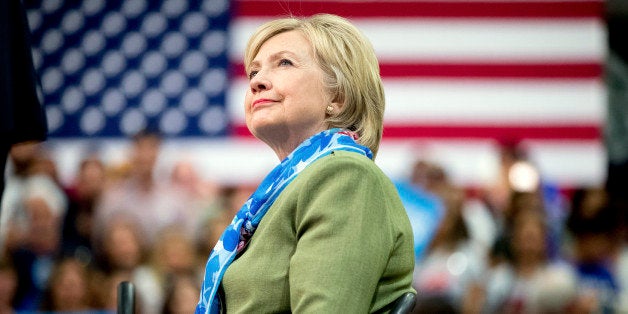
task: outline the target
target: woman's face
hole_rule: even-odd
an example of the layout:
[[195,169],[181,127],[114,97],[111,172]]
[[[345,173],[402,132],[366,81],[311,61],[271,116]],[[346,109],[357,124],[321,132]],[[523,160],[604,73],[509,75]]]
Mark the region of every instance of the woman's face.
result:
[[72,260],[61,262],[56,279],[51,283],[52,287],[53,301],[56,310],[78,311],[83,309],[86,305],[86,293],[87,287],[86,274],[81,265],[77,262]]
[[331,100],[323,85],[323,72],[315,61],[312,48],[308,40],[298,31],[289,31],[274,36],[266,41],[252,61],[247,71],[250,80],[250,84],[245,97],[245,110],[246,122],[249,129],[255,136],[270,144],[288,142],[300,142],[321,131],[325,130],[325,111]]
[[545,231],[542,218],[538,213],[524,213],[519,214],[515,221],[513,233],[513,246],[514,254],[518,256],[539,257],[543,257],[545,254],[546,242],[545,235]]
[[141,261],[141,247],[132,225],[121,222],[114,222],[108,231],[108,237],[105,244],[107,257],[110,259],[110,263],[117,269],[129,270],[137,266]]

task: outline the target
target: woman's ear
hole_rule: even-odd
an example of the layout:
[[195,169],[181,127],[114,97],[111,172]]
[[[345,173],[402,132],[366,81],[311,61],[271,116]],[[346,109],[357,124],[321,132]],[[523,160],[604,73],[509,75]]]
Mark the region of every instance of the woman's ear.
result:
[[337,114],[343,111],[344,106],[344,102],[333,101],[330,105],[327,106],[333,108],[333,113]]

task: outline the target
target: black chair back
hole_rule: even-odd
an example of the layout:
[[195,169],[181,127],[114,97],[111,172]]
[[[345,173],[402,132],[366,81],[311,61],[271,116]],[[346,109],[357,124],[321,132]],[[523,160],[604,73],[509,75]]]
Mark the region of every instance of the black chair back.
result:
[[392,309],[390,314],[406,314],[411,313],[415,305],[416,301],[416,294],[410,292],[405,293],[394,301]]

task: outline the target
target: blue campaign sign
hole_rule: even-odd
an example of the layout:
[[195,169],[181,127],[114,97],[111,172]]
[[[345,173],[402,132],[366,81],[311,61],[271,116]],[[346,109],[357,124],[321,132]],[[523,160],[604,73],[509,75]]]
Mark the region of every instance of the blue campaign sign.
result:
[[405,208],[411,223],[414,235],[415,257],[417,261],[421,260],[444,215],[444,206],[441,200],[437,197],[425,191],[419,187],[406,182],[395,182],[398,193]]

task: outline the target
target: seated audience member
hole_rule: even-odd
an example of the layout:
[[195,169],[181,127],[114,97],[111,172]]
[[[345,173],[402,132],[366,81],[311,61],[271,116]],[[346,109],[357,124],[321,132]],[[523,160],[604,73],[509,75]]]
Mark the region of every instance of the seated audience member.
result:
[[[49,166],[41,165],[44,163],[49,164],[51,161],[45,157],[46,153],[41,144],[32,142],[27,142],[14,145],[10,151],[10,161],[8,169],[5,189],[3,194],[0,224],[0,250],[4,253],[12,250],[22,242],[27,227],[26,223],[28,219],[24,207],[24,200],[27,190],[31,189],[34,185],[47,190],[52,199],[59,199],[55,202],[65,202],[65,196],[56,179],[56,173],[53,166]],[[65,213],[67,204],[60,204],[59,208]]]
[[109,220],[118,214],[122,213],[136,220],[150,246],[154,243],[158,232],[163,228],[173,224],[182,224],[190,227],[189,231],[193,232],[196,217],[189,212],[193,207],[186,203],[183,195],[171,187],[168,180],[161,180],[155,177],[155,168],[161,148],[161,139],[158,134],[144,131],[134,135],[128,176],[105,190],[97,207],[96,212],[97,230]]
[[[90,281],[90,290],[93,296],[92,307],[98,313],[116,313],[117,309],[117,292],[119,284],[124,281],[131,281],[132,279],[127,273],[106,274],[99,272],[94,272]],[[155,312],[144,311],[142,304],[143,299],[139,297],[138,298],[136,293],[135,306],[135,313],[142,314],[150,314]]]
[[92,231],[95,224],[94,219],[95,211],[95,207],[105,187],[106,176],[105,167],[102,161],[96,157],[89,157],[81,161],[78,172],[74,183],[65,190],[68,197],[68,211],[65,217],[63,227],[63,249],[66,254],[88,254],[83,258],[91,258],[92,252]]
[[26,228],[21,241],[15,250],[11,250],[10,255],[15,266],[19,280],[16,297],[16,310],[38,310],[55,259],[60,251],[60,241],[61,223],[65,209],[65,199],[46,178],[42,176],[42,181],[31,181],[25,192],[24,201],[24,208],[27,220],[25,224]]
[[79,260],[72,257],[59,259],[55,265],[47,285],[45,296],[41,309],[47,312],[62,313],[68,313],[87,312],[91,307],[91,296],[88,287],[88,281],[89,279],[87,267]]
[[[471,196],[461,195],[462,199],[462,206],[460,213],[467,231],[469,240],[479,249],[487,251],[496,236],[496,223],[492,214],[483,201]],[[420,159],[414,162],[411,179],[412,184],[424,190],[429,193],[442,198],[449,193],[454,185],[451,181],[445,169],[436,163]],[[424,222],[418,222],[424,225]]]
[[221,188],[218,196],[211,206],[205,212],[205,216],[198,227],[197,237],[198,247],[198,254],[201,256],[207,256],[215,245],[224,229],[229,225],[241,206],[245,202],[255,189],[254,186],[246,184],[227,184]]
[[621,244],[620,229],[620,215],[610,206],[607,193],[602,189],[592,189],[577,190],[572,199],[572,210],[567,225],[573,239],[574,261],[578,272],[579,286],[585,302],[581,302],[582,307],[588,312],[612,313],[616,305],[619,286],[616,276],[614,264]]
[[488,271],[485,293],[484,311],[491,313],[559,313],[571,311],[577,299],[576,280],[575,270],[568,264],[549,259],[547,253],[547,226],[545,213],[537,194],[526,194],[511,201],[511,210],[506,229],[511,231],[506,237],[509,253],[505,255],[504,262],[498,264]]
[[[137,297],[146,313],[153,313],[161,308],[162,290],[158,281],[149,270],[147,264],[147,258],[152,247],[147,244],[142,233],[135,220],[123,215],[119,215],[112,218],[105,227],[103,235],[98,235],[95,250],[100,273],[109,281],[109,286],[104,286],[105,291],[103,295],[107,298],[108,289],[114,289],[120,281],[125,280],[133,282],[136,288]],[[103,303],[107,304],[110,300]]]
[[17,284],[18,281],[16,271],[13,265],[4,257],[0,257],[0,313],[13,313],[14,311],[13,303],[16,292]]
[[171,274],[195,272],[199,270],[199,266],[203,262],[197,254],[194,241],[181,226],[172,226],[160,232],[159,240],[153,250],[152,255],[152,264],[161,276],[167,276]]
[[419,293],[415,312],[424,313],[434,310],[435,305],[446,306],[456,311],[461,311],[463,299],[467,289],[478,282],[484,267],[484,250],[478,247],[470,238],[469,233],[462,214],[464,199],[464,193],[460,190],[453,187],[440,189],[438,194],[444,201],[446,213],[438,228],[436,233],[429,246],[426,257],[415,267],[414,285]]
[[506,142],[500,147],[499,158],[499,166],[497,175],[493,182],[482,189],[481,197],[495,219],[497,230],[497,234],[505,232],[504,228],[508,228],[508,224],[505,220],[509,219],[513,199],[518,199],[521,195],[532,194],[538,194],[545,214],[545,219],[548,224],[548,252],[548,257],[558,257],[561,238],[564,231],[563,229],[568,209],[568,200],[560,193],[559,189],[554,183],[544,179],[542,173],[526,155],[527,153],[519,143],[510,143]]
[[[184,159],[181,159],[174,164],[170,177],[171,186],[178,191],[184,194],[187,202],[191,204],[196,211],[197,211],[208,206],[215,200],[219,193],[220,187],[219,185],[213,182],[204,180],[200,175],[198,170],[192,162]],[[191,214],[200,214],[196,212],[191,212]]]
[[503,143],[499,148],[499,162],[496,176],[495,176],[494,180],[482,188],[482,198],[494,215],[499,218],[507,208],[513,191],[512,182],[509,177],[509,174],[512,167],[517,161],[525,159],[524,153],[516,143]]
[[[159,233],[158,238],[155,245],[149,253],[150,257],[148,263],[138,268],[134,273],[132,277],[134,281],[142,280],[142,282],[137,282],[138,291],[143,297],[143,307],[145,311],[152,313],[157,313],[163,307],[164,299],[169,278],[178,276],[180,274],[198,274],[197,281],[202,274],[202,262],[197,254],[195,243],[189,233],[180,226],[170,226]],[[199,297],[197,292],[195,297]]]
[[166,285],[166,295],[164,304],[161,313],[164,314],[195,313],[196,301],[200,292],[200,287],[198,284],[198,278],[193,274],[178,273],[171,276]]

